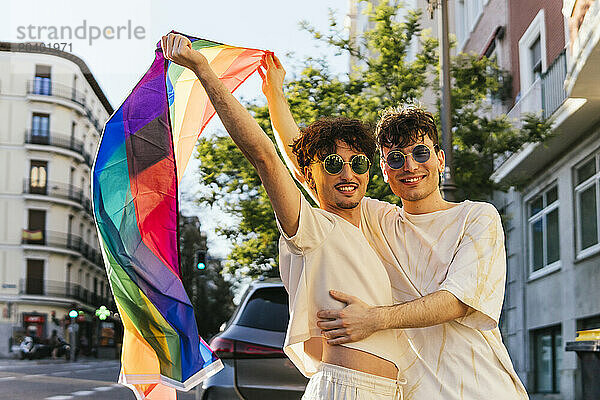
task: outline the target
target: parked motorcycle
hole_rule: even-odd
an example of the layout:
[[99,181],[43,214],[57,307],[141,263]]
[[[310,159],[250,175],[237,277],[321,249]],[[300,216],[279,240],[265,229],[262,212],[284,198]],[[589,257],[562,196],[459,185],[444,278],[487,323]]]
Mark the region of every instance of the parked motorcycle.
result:
[[47,357],[51,355],[52,348],[48,345],[40,342],[34,337],[30,336],[25,336],[19,347],[19,351],[20,359],[33,359]]
[[[32,360],[33,359],[38,359],[51,356],[53,351],[54,347],[48,344],[42,342],[31,336],[25,336],[19,347],[19,356],[21,360],[26,359]],[[69,344],[61,338],[58,338],[58,343],[56,347],[56,357],[60,357],[64,356],[66,360],[70,360],[70,350],[71,348]]]

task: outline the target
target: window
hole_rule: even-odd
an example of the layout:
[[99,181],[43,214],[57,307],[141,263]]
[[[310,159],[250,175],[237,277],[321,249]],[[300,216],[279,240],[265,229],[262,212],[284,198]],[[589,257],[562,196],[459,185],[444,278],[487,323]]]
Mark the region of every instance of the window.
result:
[[72,95],[72,100],[77,101],[77,77],[75,74],[73,77]]
[[487,2],[487,0],[460,0],[456,3],[455,18],[456,33],[457,37],[459,50],[461,49],[469,38],[471,33],[477,24],[481,15],[482,15],[484,6]]
[[547,68],[546,61],[546,45],[545,18],[544,9],[541,9],[531,23],[519,41],[519,65],[520,91],[523,96],[536,81]]
[[557,185],[553,186],[535,197],[528,202],[529,256],[530,272],[534,272],[558,262],[560,259],[560,236],[559,231],[558,212],[559,206]]
[[533,81],[534,81],[541,77],[542,71],[541,45],[541,38],[538,36],[530,47],[530,58],[531,66]]
[[560,391],[558,372],[562,362],[562,338],[560,325],[555,327],[534,331],[533,336],[534,367],[535,393],[559,393]]
[[27,294],[39,295],[44,294],[44,260],[27,259],[26,291],[26,295]]
[[587,330],[600,329],[600,315],[595,315],[597,316],[594,316],[578,320],[577,323],[577,329],[578,331],[583,330]]
[[50,66],[36,65],[35,78],[34,76],[33,92],[34,94],[45,95],[51,95],[51,70]]
[[76,129],[77,125],[76,122],[72,122],[71,126],[70,141],[70,142],[72,146],[75,140]]
[[256,290],[243,309],[237,324],[241,326],[280,332],[286,332],[289,318],[288,303],[288,296],[283,287],[274,287],[272,288],[265,288]]
[[599,230],[598,217],[599,187],[600,175],[599,173],[598,162],[600,155],[596,154],[575,168],[575,196],[577,219],[577,247],[578,253],[585,250],[595,250],[599,247]]
[[34,113],[32,117],[31,136],[34,144],[47,144],[49,136],[49,120],[50,116],[48,114]]
[[70,263],[68,263],[66,269],[66,277],[65,281],[66,285],[66,294],[69,295],[71,294],[71,278],[72,264]]
[[29,193],[36,194],[46,194],[47,184],[47,162],[43,161],[31,160],[30,164],[29,183]]
[[28,209],[28,227],[24,234],[23,238],[27,244],[45,244],[45,233],[46,211],[42,210]]

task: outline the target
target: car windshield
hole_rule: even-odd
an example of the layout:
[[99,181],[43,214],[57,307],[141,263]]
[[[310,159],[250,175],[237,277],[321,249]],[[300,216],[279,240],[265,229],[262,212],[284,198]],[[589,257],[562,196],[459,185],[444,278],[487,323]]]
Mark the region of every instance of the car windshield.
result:
[[236,325],[273,331],[285,332],[287,328],[289,317],[287,293],[283,287],[261,288],[254,292],[244,308]]

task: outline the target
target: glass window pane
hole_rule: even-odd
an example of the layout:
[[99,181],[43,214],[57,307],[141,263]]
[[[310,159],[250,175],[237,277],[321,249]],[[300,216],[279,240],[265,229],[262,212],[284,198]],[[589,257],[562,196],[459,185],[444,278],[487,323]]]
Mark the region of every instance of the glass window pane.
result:
[[546,206],[550,205],[556,201],[558,200],[558,196],[557,187],[555,186],[546,193]]
[[558,208],[547,214],[546,220],[547,226],[547,264],[550,264],[554,262],[559,260],[560,256],[560,240],[559,235],[558,212]]
[[242,312],[237,324],[241,326],[280,332],[286,332],[289,318],[288,303],[288,297],[285,289],[278,287],[266,288],[257,290],[249,300]]
[[536,214],[543,209],[543,198],[542,196],[538,196],[538,197],[531,201],[530,204],[530,217]]
[[536,335],[535,340],[535,370],[536,392],[552,392],[553,388],[552,359],[552,338],[550,334],[544,334],[542,335]]
[[560,392],[560,377],[559,372],[561,369],[563,352],[562,341],[562,337],[561,333],[560,329],[556,332],[555,341],[555,359],[556,361],[554,366],[554,370],[556,385],[556,392]]
[[579,206],[580,214],[579,221],[581,240],[581,250],[598,243],[597,220],[596,193],[595,184],[579,194]]
[[531,250],[533,254],[533,271],[536,271],[544,266],[543,247],[543,228],[542,219],[540,219],[535,222],[531,224],[531,231],[532,243]]
[[577,177],[576,180],[578,185],[586,180],[592,176],[596,173],[596,161],[594,157],[577,169],[576,173]]

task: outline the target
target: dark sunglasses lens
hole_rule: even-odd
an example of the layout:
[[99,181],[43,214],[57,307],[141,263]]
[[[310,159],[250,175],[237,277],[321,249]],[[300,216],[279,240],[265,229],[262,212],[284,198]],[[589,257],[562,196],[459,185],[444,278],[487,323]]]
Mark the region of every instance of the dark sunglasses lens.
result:
[[393,151],[388,154],[387,159],[387,163],[390,168],[395,169],[399,169],[403,167],[405,160],[405,159],[404,155],[400,152],[396,151]]
[[414,160],[420,163],[424,163],[428,161],[430,156],[430,151],[428,147],[424,145],[419,145],[415,146],[412,153],[413,155]]
[[353,157],[351,163],[352,170],[357,174],[362,174],[366,173],[369,169],[370,164],[369,160],[366,156],[360,155]]
[[325,158],[324,163],[324,168],[328,174],[337,174],[342,171],[343,165],[343,160],[340,155],[334,154],[330,154]]

